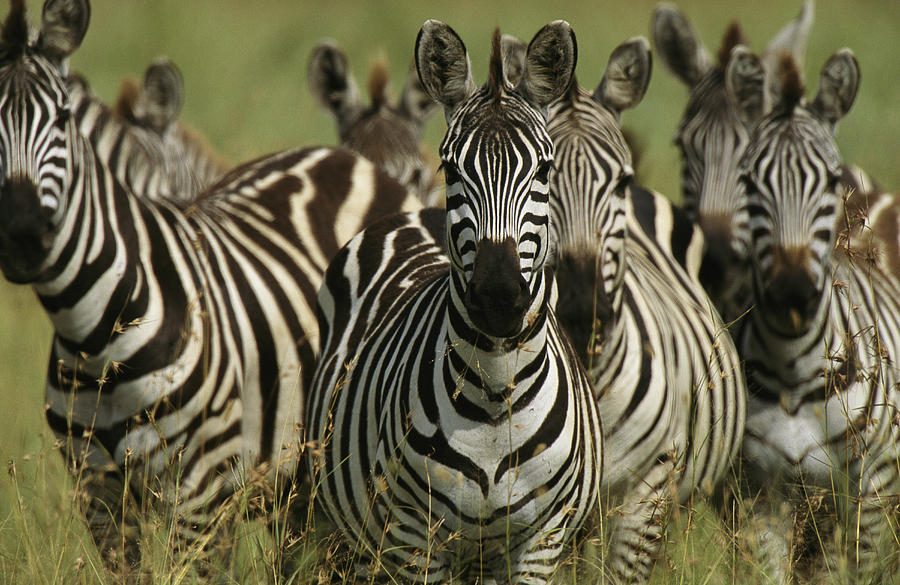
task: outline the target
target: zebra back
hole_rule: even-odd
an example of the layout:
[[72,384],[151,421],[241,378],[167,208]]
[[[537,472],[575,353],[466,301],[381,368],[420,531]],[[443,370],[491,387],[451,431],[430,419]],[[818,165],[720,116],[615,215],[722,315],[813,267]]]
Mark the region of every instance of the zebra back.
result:
[[416,194],[426,206],[436,206],[443,203],[442,187],[436,179],[434,166],[421,145],[424,124],[438,105],[425,93],[412,66],[398,102],[392,103],[389,88],[389,72],[386,62],[379,60],[372,64],[368,86],[370,105],[363,104],[346,55],[334,40],[326,39],[318,43],[312,51],[308,66],[308,79],[310,90],[322,108],[328,110],[336,119],[341,145],[367,157]]
[[443,105],[449,122],[441,153],[447,181],[447,212],[432,210],[387,219],[358,234],[329,265],[318,301],[323,347],[309,399],[310,434],[320,441],[316,466],[317,497],[358,555],[358,570],[369,573],[381,567],[390,577],[430,583],[451,580],[544,584],[553,574],[572,537],[594,508],[602,467],[600,423],[588,379],[550,309],[552,278],[543,268],[547,252],[548,182],[554,152],[541,110],[564,89],[575,65],[574,35],[566,22],[555,21],[538,32],[527,55],[525,75],[515,88],[502,79],[499,34],[495,33],[490,80],[476,89],[462,40],[442,22],[426,21],[416,42],[417,63],[424,88]]
[[133,562],[133,518],[121,508],[132,496],[172,508],[179,536],[194,539],[209,528],[210,513],[234,490],[250,484],[258,474],[273,488],[276,476],[291,481],[302,449],[304,390],[314,364],[317,330],[313,304],[327,262],[354,233],[380,215],[419,208],[413,196],[365,159],[346,150],[321,148],[286,151],[237,167],[215,190],[184,211],[168,201],[136,196],[120,184],[80,131],[62,72],[65,59],[79,46],[88,26],[89,8],[86,2],[47,1],[38,40],[30,42],[23,3],[14,2],[0,38],[0,268],[9,281],[31,284],[55,329],[46,384],[47,418],[78,481],[92,533],[101,550],[127,548],[117,558]]
[[[833,55],[823,67],[817,96],[810,102],[803,101],[804,88],[795,63],[788,57],[779,64],[781,98],[769,114],[757,120],[740,166],[748,194],[748,210],[753,237],[751,249],[754,311],[738,337],[752,393],[744,449],[748,478],[753,487],[784,497],[797,482],[829,490],[849,484],[846,495],[852,498],[852,525],[856,531],[848,552],[856,578],[872,578],[880,569],[886,512],[900,499],[900,423],[898,419],[900,373],[895,357],[900,351],[900,276],[885,269],[874,258],[854,253],[843,218],[851,214],[843,183],[845,169],[833,137],[835,125],[851,108],[859,83],[859,69],[852,52],[845,48]],[[736,91],[751,92],[759,89],[737,84]]]

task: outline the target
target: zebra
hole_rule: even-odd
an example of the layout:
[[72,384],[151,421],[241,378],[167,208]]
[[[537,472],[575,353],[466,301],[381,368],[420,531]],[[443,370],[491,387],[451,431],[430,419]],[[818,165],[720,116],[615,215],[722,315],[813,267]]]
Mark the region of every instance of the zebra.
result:
[[[746,191],[754,308],[737,333],[737,343],[746,366],[750,394],[743,454],[744,476],[749,489],[759,490],[776,503],[790,497],[810,498],[811,485],[825,489],[838,504],[847,508],[850,570],[857,577],[876,578],[880,560],[896,561],[896,544],[880,541],[900,498],[900,375],[896,361],[900,348],[900,280],[841,236],[846,208],[842,161],[834,140],[835,127],[852,106],[859,84],[859,65],[850,49],[842,49],[830,57],[821,70],[817,95],[807,103],[797,64],[788,56],[779,65],[780,100],[769,113],[755,119],[750,110],[740,112],[751,124],[750,140],[738,166]],[[745,48],[737,48],[726,73],[729,96],[739,105],[759,98],[762,62]],[[761,510],[760,515],[774,551],[786,558],[791,550],[777,538],[792,531],[779,510]],[[789,579],[783,564],[772,573],[776,581]],[[850,499],[842,505],[839,495],[846,489]]]
[[[691,95],[678,131],[677,143],[682,151],[683,169],[682,188],[686,212],[703,226],[708,245],[700,278],[728,322],[737,319],[749,310],[750,289],[749,240],[744,188],[738,177],[738,163],[749,138],[745,123],[727,97],[724,74],[735,46],[747,44],[738,26],[733,24],[726,33],[715,65],[686,16],[672,5],[662,4],[655,10],[652,27],[654,42],[666,66],[691,89]],[[900,224],[900,201],[895,193],[885,192],[866,171],[856,165],[843,164],[842,179],[848,194],[847,235],[856,247],[870,247],[882,268],[895,272],[900,269],[900,240],[896,226]],[[764,83],[767,89],[753,106],[753,113],[767,111],[778,98],[777,58],[786,53],[792,55],[800,70],[813,18],[813,2],[807,0],[798,16],[775,36],[760,57],[763,71],[757,83]]]
[[142,86],[129,79],[124,80],[115,105],[111,108],[92,92],[86,80],[77,74],[68,74],[67,87],[72,103],[72,110],[81,133],[91,141],[96,154],[123,185],[136,194],[152,198],[164,198],[185,207],[194,202],[199,194],[225,174],[232,166],[215,152],[199,134],[177,120],[184,100],[184,86],[180,71],[170,60],[162,57],[155,60],[146,70]]
[[[651,28],[654,45],[665,66],[690,89],[690,96],[675,140],[682,154],[682,206],[689,217],[701,225],[707,244],[701,275],[701,279],[726,321],[737,319],[746,311],[749,292],[749,232],[743,186],[738,179],[737,164],[749,139],[745,125],[727,97],[724,74],[733,48],[747,43],[739,26],[735,22],[726,30],[718,56],[715,62],[686,16],[672,4],[660,3],[654,11]],[[801,65],[812,23],[813,3],[807,0],[798,16],[773,37],[763,54],[765,69],[772,72],[777,56],[789,51]],[[773,75],[768,75],[756,80],[768,88],[753,106],[759,112],[765,111],[777,90]]]
[[443,22],[429,20],[420,28],[415,47],[417,68],[424,88],[445,110],[448,126],[440,151],[447,187],[446,211],[434,209],[386,219],[357,234],[329,265],[319,296],[321,351],[308,400],[308,436],[317,443],[312,464],[316,499],[343,534],[359,576],[433,583],[456,579],[492,583],[546,583],[575,532],[595,509],[602,470],[602,432],[589,382],[552,310],[553,280],[543,267],[548,253],[548,182],[553,163],[553,146],[545,129],[544,108],[564,90],[575,68],[575,35],[566,21],[554,21],[540,30],[530,44],[521,81],[514,87],[503,80],[499,31],[493,37],[489,81],[479,89],[473,83],[467,51],[458,35]]
[[[727,473],[741,443],[746,412],[746,391],[740,360],[732,340],[697,278],[704,244],[701,231],[664,196],[633,185],[630,152],[619,124],[622,111],[639,104],[649,83],[651,67],[649,41],[638,36],[619,45],[610,56],[604,76],[592,93],[582,88],[576,81],[549,107],[548,132],[555,145],[557,171],[551,180],[551,240],[555,243],[554,266],[559,292],[557,315],[592,378],[604,429],[605,464],[601,496],[613,495],[623,506],[610,538],[607,564],[614,582],[647,582],[661,542],[671,500],[685,503],[697,489],[709,494]],[[524,44],[504,36],[513,79],[519,70]]]
[[438,206],[443,200],[442,186],[437,181],[434,168],[421,145],[424,124],[438,106],[421,87],[417,73],[412,66],[398,102],[392,105],[389,93],[389,71],[384,60],[376,61],[371,68],[368,86],[371,104],[368,108],[362,103],[359,90],[350,70],[347,56],[334,39],[324,39],[313,48],[308,65],[308,82],[311,93],[321,107],[331,113],[335,118],[341,145],[367,157],[412,191],[417,193],[425,206]]
[[382,215],[420,208],[416,198],[365,159],[346,150],[313,147],[282,152],[236,167],[213,190],[185,211],[167,200],[136,196],[122,186],[78,129],[64,74],[65,59],[81,45],[91,12],[87,0],[46,0],[38,39],[30,42],[24,2],[14,0],[0,35],[0,269],[9,282],[31,285],[55,329],[46,380],[46,421],[62,442],[66,459],[78,482],[89,526],[101,552],[118,567],[135,561],[134,519],[121,504],[132,496],[153,502],[158,493],[174,513],[180,541],[193,541],[204,531],[215,505],[259,473],[273,486],[292,480],[302,446],[303,390],[312,373],[318,334],[314,299],[328,261],[355,232]]

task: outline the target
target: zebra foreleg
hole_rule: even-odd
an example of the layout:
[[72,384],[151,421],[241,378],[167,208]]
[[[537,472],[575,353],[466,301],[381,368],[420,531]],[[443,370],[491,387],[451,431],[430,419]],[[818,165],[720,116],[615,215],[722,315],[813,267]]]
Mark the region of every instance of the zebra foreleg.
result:
[[663,531],[670,514],[673,498],[673,466],[670,459],[666,459],[655,466],[624,498],[620,506],[613,513],[616,517],[612,523],[607,564],[610,576],[616,585],[635,584],[648,582],[659,553],[663,540]]

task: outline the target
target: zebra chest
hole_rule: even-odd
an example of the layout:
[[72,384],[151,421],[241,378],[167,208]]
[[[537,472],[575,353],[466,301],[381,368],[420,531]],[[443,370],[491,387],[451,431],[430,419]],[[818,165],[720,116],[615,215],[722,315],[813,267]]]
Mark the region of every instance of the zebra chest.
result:
[[461,394],[439,392],[428,400],[412,399],[407,419],[409,424],[402,447],[402,467],[433,495],[432,503],[438,515],[443,516],[449,529],[465,531],[477,524],[480,537],[503,533],[507,519],[514,518],[524,526],[533,525],[544,506],[543,499],[554,490],[554,476],[571,464],[566,435],[543,436],[547,426],[556,426],[551,419],[559,414],[553,411],[555,400],[550,394],[555,385],[547,384],[525,408],[514,411],[509,403],[502,402],[501,415],[493,419],[479,419],[475,414],[481,411]]

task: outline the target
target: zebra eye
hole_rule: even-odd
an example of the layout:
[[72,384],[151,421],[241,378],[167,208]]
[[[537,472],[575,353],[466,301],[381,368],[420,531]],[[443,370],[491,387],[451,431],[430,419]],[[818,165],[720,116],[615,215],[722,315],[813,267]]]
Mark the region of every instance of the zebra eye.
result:
[[65,125],[69,120],[71,116],[71,110],[67,107],[62,107],[57,112],[56,124],[61,127]]
[[630,174],[625,174],[620,177],[615,187],[615,192],[623,193],[633,182],[634,176]]
[[445,161],[442,163],[440,168],[443,170],[446,182],[449,185],[455,184],[461,182],[461,177],[457,170],[452,164]]
[[739,180],[743,187],[747,195],[753,195],[758,193],[758,190],[754,181],[747,175],[742,175]]
[[540,163],[536,171],[535,176],[535,180],[541,183],[545,183],[548,181],[548,177],[551,170],[555,168],[553,161],[545,161]]

